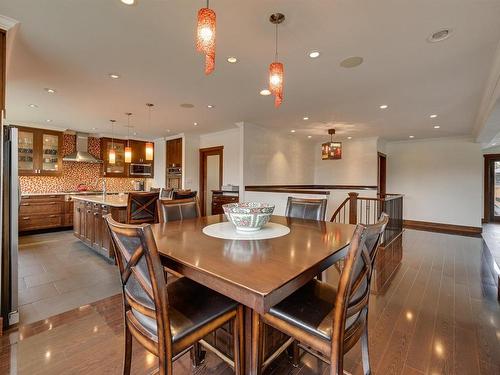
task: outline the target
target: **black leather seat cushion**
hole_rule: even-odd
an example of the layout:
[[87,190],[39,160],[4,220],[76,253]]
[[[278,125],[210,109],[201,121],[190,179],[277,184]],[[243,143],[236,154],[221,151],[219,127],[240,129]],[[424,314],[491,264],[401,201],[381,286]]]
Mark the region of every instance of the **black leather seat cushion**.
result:
[[[269,313],[287,322],[315,335],[327,340],[331,340],[332,332],[332,326],[334,307],[337,293],[337,289],[331,285],[314,279],[292,294],[284,300],[272,308]],[[347,320],[346,325],[346,331],[357,320],[358,313]]]
[[[204,325],[238,306],[236,302],[189,279],[184,277],[173,282],[167,285],[169,304],[169,314],[171,326],[172,339],[174,343],[189,334],[197,330]],[[127,290],[133,292],[134,296],[142,302],[146,302],[150,307],[154,309],[154,305],[147,295],[143,292],[141,287],[131,278],[128,283]],[[157,336],[157,325],[155,320],[141,314],[137,310],[132,310],[132,312],[139,322],[152,334]]]

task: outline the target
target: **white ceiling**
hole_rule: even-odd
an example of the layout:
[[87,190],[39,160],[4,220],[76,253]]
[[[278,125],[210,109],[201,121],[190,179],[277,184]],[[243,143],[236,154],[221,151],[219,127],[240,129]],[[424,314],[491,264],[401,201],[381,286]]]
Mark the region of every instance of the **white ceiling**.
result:
[[[9,62],[7,94],[8,121],[47,126],[46,119],[52,119],[50,126],[95,132],[109,132],[109,118],[126,124],[125,111],[134,113],[133,122],[140,136],[153,138],[181,132],[209,132],[229,128],[242,121],[280,129],[285,133],[296,128],[295,136],[302,137],[311,134],[318,140],[327,137],[325,130],[334,124],[340,137],[382,136],[387,139],[423,138],[471,134],[500,36],[500,0],[384,0],[372,1],[350,0],[256,0],[252,1],[214,0],[210,4],[217,14],[217,59],[215,73],[204,76],[203,57],[195,51],[194,38],[197,9],[204,5],[204,1],[172,0],[137,0],[136,6],[127,6],[116,0],[0,0],[0,14],[20,21]],[[280,28],[280,56],[285,65],[285,101],[279,109],[274,109],[273,98],[260,96],[259,91],[266,86],[267,68],[274,56],[274,28],[268,21],[269,14],[278,11],[286,14],[286,21]],[[452,37],[440,43],[428,43],[427,36],[442,28],[453,28]],[[340,61],[350,56],[362,56],[365,62],[357,68],[346,69],[339,66]],[[152,127],[147,125],[146,101],[155,104]],[[306,53],[314,48],[322,52],[320,58],[311,60]],[[238,56],[238,64],[226,63],[227,56]],[[117,80],[108,79],[108,73],[118,73],[122,77]],[[180,103],[193,103],[194,109],[181,108]],[[44,91],[47,87],[57,89],[56,95]],[[389,104],[389,110],[379,110],[380,104]],[[435,122],[430,120],[429,114],[439,114]],[[28,108],[29,103],[37,104],[39,109]],[[308,122],[301,120],[304,115],[311,117]],[[207,109],[208,104],[216,105],[216,109]],[[126,135],[125,127],[116,131]]]

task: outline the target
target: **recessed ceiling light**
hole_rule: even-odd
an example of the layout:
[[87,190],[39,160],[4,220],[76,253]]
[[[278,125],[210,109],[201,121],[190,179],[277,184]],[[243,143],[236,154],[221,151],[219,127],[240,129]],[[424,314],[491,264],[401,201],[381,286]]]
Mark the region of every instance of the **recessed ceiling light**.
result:
[[49,88],[45,88],[45,91],[48,93],[52,94],[56,92],[56,90],[54,89]]
[[314,59],[315,58],[319,57],[320,56],[320,52],[318,51],[312,51],[309,53],[309,57]]
[[262,89],[260,92],[260,95],[265,96],[267,96],[271,94],[270,90],[266,89]]
[[135,0],[121,0],[122,3],[128,5],[133,5],[135,4]]
[[167,132],[170,133],[172,131],[169,129],[167,129]]
[[307,138],[311,139],[312,137],[310,134]]
[[430,118],[437,118],[437,115],[436,114],[432,114],[431,116],[430,114]]
[[32,108],[38,108],[38,105],[34,104],[29,104],[29,107]]
[[410,135],[409,138],[412,139],[415,137],[412,135]]
[[380,105],[379,108],[382,109],[387,109],[388,107],[388,105]]
[[309,120],[309,117],[305,116],[306,117],[303,117],[304,122],[305,121]]
[[110,75],[109,73],[109,77],[112,79],[116,79],[120,78],[120,75],[111,73]]
[[207,108],[212,109],[216,106],[213,105],[207,105]]
[[430,43],[439,42],[449,38],[451,36],[452,30],[450,29],[445,28],[437,31],[431,34],[427,39]]
[[434,129],[438,129],[441,127],[438,125],[433,126]]
[[292,128],[291,133],[295,133],[297,131],[293,129]]
[[353,138],[350,136],[347,137],[348,141],[349,140]]
[[45,121],[49,123],[53,121],[51,119],[47,119],[47,120]]
[[181,106],[179,107],[186,108],[194,108],[194,105],[190,103],[183,103],[179,105]]
[[351,57],[347,58],[340,62],[340,66],[346,68],[353,68],[358,66],[362,64],[363,62],[363,58],[358,56],[353,56],[355,57]]
[[193,125],[196,126],[199,124],[196,122],[194,122]]
[[230,57],[228,57],[227,60],[229,63],[234,63],[238,62],[238,59],[236,57],[232,56]]

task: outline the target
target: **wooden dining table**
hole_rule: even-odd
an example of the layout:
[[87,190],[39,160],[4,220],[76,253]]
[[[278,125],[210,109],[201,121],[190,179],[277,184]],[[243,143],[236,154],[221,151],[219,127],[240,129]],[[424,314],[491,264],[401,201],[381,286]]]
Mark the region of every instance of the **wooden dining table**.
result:
[[275,238],[259,240],[230,240],[212,237],[203,233],[203,227],[227,220],[223,214],[192,219],[151,225],[161,259],[164,266],[209,288],[235,300],[245,306],[245,362],[248,370],[250,363],[251,333],[252,315],[254,311],[260,314],[268,312],[270,308],[278,303],[328,268],[344,256],[355,229],[354,225],[291,218],[280,216],[272,216],[270,221],[290,227],[290,232],[286,235]]

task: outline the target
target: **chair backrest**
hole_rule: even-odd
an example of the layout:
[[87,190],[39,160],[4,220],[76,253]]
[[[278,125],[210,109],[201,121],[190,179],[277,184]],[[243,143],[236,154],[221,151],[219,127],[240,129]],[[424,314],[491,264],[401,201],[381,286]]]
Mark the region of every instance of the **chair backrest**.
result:
[[158,222],[157,202],[159,194],[155,192],[147,192],[135,193],[128,193],[127,216],[127,223],[132,224],[154,223]]
[[[138,225],[132,225],[117,223],[108,213],[105,217],[113,245],[115,255],[120,273],[123,292],[125,319],[135,328],[130,330],[134,336],[142,342],[149,340],[151,351],[159,356],[172,356],[170,323],[168,312],[168,295],[164,273],[153,234],[150,225],[146,224]],[[149,337],[143,332],[152,332],[156,332],[156,338]],[[155,338],[158,344],[155,349]]]
[[173,199],[175,200],[182,199],[195,198],[197,195],[197,191],[183,190],[173,191]]
[[159,198],[162,199],[172,199],[173,197],[173,193],[174,189],[172,188],[162,188],[160,189]]
[[293,197],[288,197],[287,205],[286,207],[285,216],[294,218],[298,218],[314,220],[323,221],[325,220],[325,216],[327,204],[327,199],[305,199]]
[[388,222],[388,216],[383,214],[377,223],[368,227],[358,225],[351,240],[340,278],[336,297],[332,331],[332,364],[340,371],[343,367],[344,344],[351,336],[346,334],[346,329],[353,329],[360,333],[367,321],[371,277],[376,254],[380,239]]
[[198,203],[197,198],[188,198],[190,199],[166,200],[162,199],[158,200],[158,205],[159,219],[160,223],[162,223],[186,219],[191,219],[196,218],[200,216],[200,211]]

